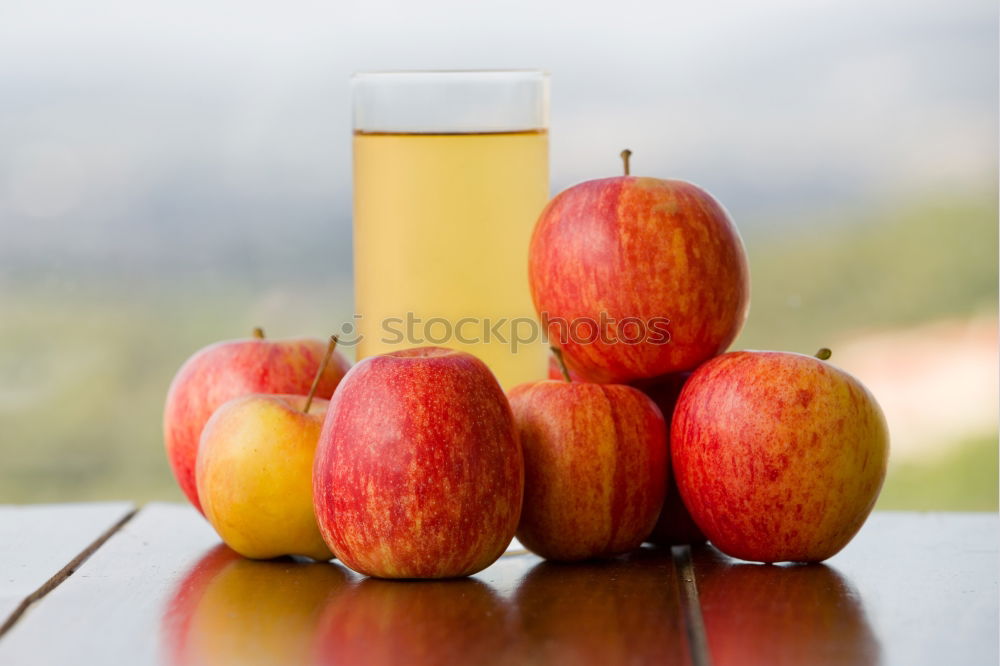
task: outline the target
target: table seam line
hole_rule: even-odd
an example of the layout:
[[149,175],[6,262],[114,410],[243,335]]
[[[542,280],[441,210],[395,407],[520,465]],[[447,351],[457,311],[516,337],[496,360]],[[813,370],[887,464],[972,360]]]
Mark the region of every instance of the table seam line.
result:
[[675,567],[680,580],[682,615],[691,661],[694,666],[711,666],[712,661],[708,645],[692,559],[690,546],[685,545],[672,547],[671,552]]
[[66,564],[36,589],[22,599],[16,607],[0,626],[0,640],[4,637],[16,624],[31,606],[42,599],[64,582],[90,558],[94,553],[126,524],[139,512],[139,508],[133,508],[103,532]]

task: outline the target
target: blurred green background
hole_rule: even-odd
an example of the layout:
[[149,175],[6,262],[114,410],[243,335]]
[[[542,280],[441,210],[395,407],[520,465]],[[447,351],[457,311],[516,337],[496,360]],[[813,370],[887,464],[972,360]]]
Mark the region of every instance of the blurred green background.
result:
[[126,3],[102,0],[83,6],[58,1],[15,4],[0,23],[0,362],[0,502],[180,499],[162,450],[161,411],[168,384],[180,364],[198,348],[264,327],[270,337],[329,334],[351,318],[349,74],[357,69],[546,67],[552,74],[551,164],[554,193],[580,180],[617,174],[619,149],[632,147],[634,173],[691,179],[715,194],[733,214],[748,247],[753,282],[750,320],[735,346],[813,352],[822,345],[872,389],[889,416],[894,448],[880,509],[998,510],[997,411],[997,7],[977,0],[950,3],[852,0],[810,8],[772,1],[682,7],[625,1],[613,17],[602,3],[513,3],[501,10],[470,3],[371,2],[319,7],[306,2]]
[[[181,499],[164,459],[160,427],[163,398],[173,373],[191,352],[214,340],[247,335],[254,325],[264,325],[273,337],[304,332],[320,336],[350,319],[350,284],[304,284],[265,288],[225,282],[136,285],[94,278],[68,283],[7,283],[4,288],[0,365],[8,382],[3,385],[3,429],[0,441],[0,500],[8,502],[126,498],[140,500]],[[753,273],[752,315],[736,347],[789,349],[808,353],[829,344],[838,362],[838,342],[870,329],[904,329],[937,320],[984,320],[995,328],[997,271],[997,217],[995,192],[975,198],[917,203],[876,213],[858,212],[851,223],[823,233],[749,235],[746,240]],[[997,510],[997,432],[968,432],[959,425],[952,438],[916,455],[894,451],[890,473],[878,506],[887,509]],[[976,387],[960,386],[940,388],[961,393]],[[927,353],[937,353],[931,340]]]

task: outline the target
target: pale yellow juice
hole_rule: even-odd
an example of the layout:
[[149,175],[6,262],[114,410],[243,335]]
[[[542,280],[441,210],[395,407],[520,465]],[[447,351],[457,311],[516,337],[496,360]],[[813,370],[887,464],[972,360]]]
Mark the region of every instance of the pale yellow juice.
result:
[[[548,139],[546,131],[469,134],[396,134],[356,132],[354,138],[354,241],[356,310],[362,339],[357,349],[358,358],[409,347],[433,344],[469,351],[487,363],[506,390],[521,382],[540,379],[545,376],[547,348],[541,343],[527,279],[528,244],[534,224],[548,199]],[[522,342],[534,331],[532,342]]]

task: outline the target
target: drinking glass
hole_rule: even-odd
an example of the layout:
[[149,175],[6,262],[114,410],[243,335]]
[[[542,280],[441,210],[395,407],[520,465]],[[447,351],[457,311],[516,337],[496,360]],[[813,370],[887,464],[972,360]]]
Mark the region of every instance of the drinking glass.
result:
[[548,75],[539,71],[431,71],[360,73],[353,77],[354,270],[359,358],[413,346],[438,345],[471,352],[491,367],[504,389],[545,376],[546,351],[530,297],[527,275],[528,246],[533,226],[548,199]]

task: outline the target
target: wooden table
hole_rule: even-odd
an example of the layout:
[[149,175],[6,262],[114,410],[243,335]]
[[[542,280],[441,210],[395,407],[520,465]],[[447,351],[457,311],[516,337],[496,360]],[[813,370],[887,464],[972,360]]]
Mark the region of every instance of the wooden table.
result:
[[998,522],[996,514],[875,514],[848,548],[824,565],[781,567],[739,563],[710,548],[645,549],[613,562],[558,566],[516,549],[472,579],[441,582],[390,582],[362,578],[338,565],[291,561],[257,562],[243,560],[224,547],[204,520],[190,507],[155,503],[138,510],[125,503],[0,507],[0,665],[67,664],[643,664],[996,664],[998,660]]

